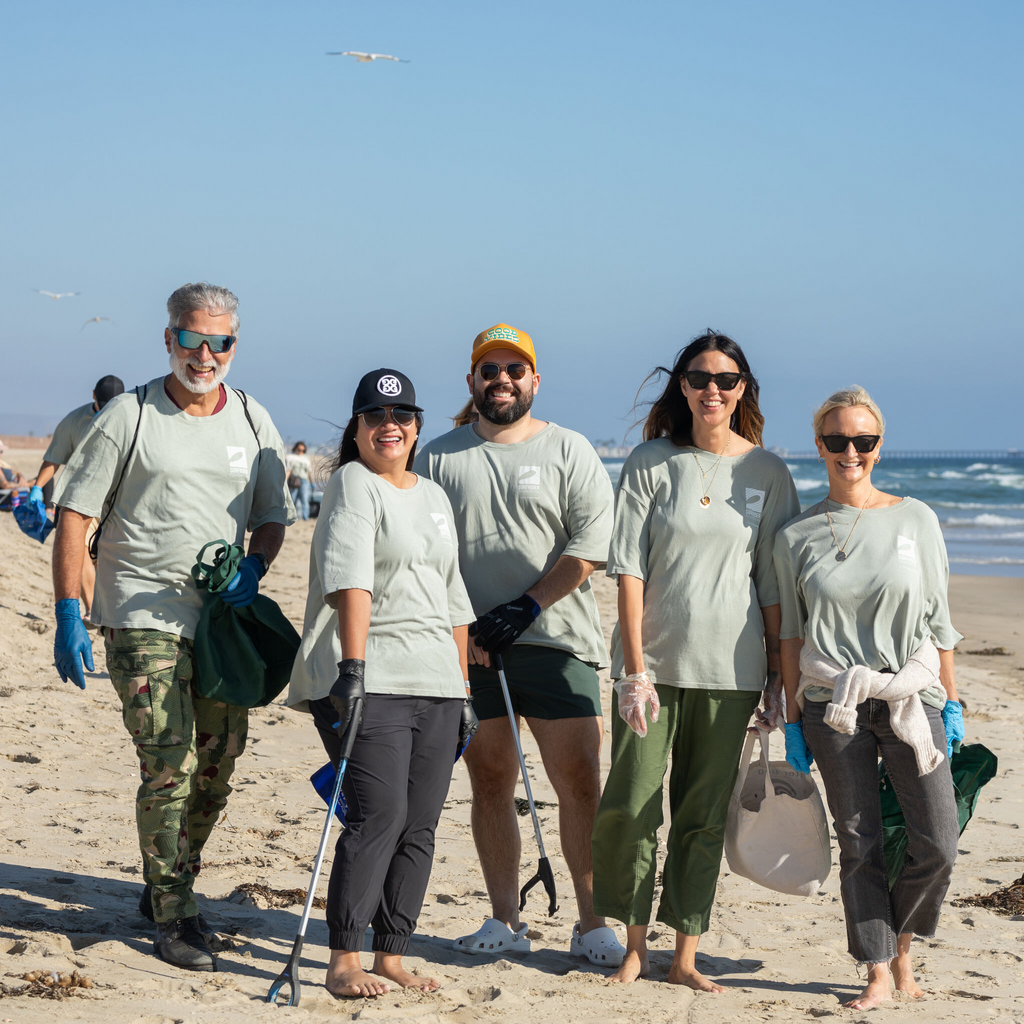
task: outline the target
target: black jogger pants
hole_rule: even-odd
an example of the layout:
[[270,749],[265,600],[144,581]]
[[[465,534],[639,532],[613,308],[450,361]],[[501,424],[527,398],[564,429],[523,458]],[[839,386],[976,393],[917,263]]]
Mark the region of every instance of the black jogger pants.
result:
[[[361,951],[367,925],[373,925],[373,951],[405,955],[424,899],[432,865],[436,827],[449,788],[461,720],[462,699],[369,694],[343,783],[343,792],[347,805],[347,825],[338,839],[328,892],[326,914],[332,950]],[[309,704],[327,754],[337,767],[341,742],[332,727],[338,716],[326,697]]]

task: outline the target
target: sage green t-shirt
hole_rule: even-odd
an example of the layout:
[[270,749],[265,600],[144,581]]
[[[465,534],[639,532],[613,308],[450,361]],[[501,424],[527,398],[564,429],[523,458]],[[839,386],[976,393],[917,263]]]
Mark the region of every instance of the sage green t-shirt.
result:
[[[845,546],[846,560],[836,561],[837,547],[822,502],[799,515],[780,532],[776,540],[774,557],[782,601],[782,639],[801,639],[846,669],[858,664],[873,669],[898,671],[925,640],[931,638],[939,649],[950,650],[963,638],[951,625],[947,596],[949,568],[946,550],[937,517],[927,504],[906,496],[897,505],[865,510],[858,524],[858,507],[828,503],[839,544]],[[941,709],[947,697],[939,684],[921,694],[923,701]],[[831,700],[832,690],[810,686],[804,693],[806,700]]]
[[[512,445],[484,441],[470,423],[428,443],[416,458],[416,470],[443,487],[454,509],[460,544],[460,567],[477,617],[503,603],[516,600],[548,573],[563,554],[602,565],[606,562],[612,519],[612,490],[609,476],[593,447],[582,435],[550,422],[532,438]],[[590,580],[542,612],[516,643],[553,647],[567,651],[583,661],[601,667],[607,664],[607,653]]]
[[[645,665],[654,682],[682,688],[741,690],[761,690],[766,679],[767,665],[761,608],[780,603],[772,555],[776,532],[800,510],[797,495],[789,470],[781,459],[758,446],[743,455],[722,458],[715,473],[716,456],[692,447],[679,447],[664,437],[641,444],[626,458],[615,494],[615,521],[607,567],[608,576],[628,575],[644,580],[643,644]],[[612,637],[612,678],[624,675],[624,660],[618,624]],[[701,506],[704,485],[711,504]]]
[[421,476],[410,489],[399,489],[358,462],[349,462],[334,473],[326,485],[311,548],[309,586],[301,645],[293,670],[287,704],[308,711],[308,700],[326,697],[337,678],[341,652],[337,612],[337,591],[348,589],[366,590],[372,594],[370,625],[366,644],[365,687],[368,693],[457,698],[465,697],[465,683],[452,630],[475,619],[458,567],[458,540],[451,507],[444,490]]
[[140,420],[135,389],[109,401],[69,461],[55,489],[54,504],[90,516],[102,516],[123,467],[138,422],[138,440],[108,519],[102,528],[91,622],[113,628],[152,629],[193,638],[204,600],[190,574],[202,545],[219,539],[242,545],[247,529],[254,530],[267,523],[291,524],[296,518],[285,483],[283,443],[267,411],[250,396],[246,399],[260,445],[244,415],[241,398],[227,387],[225,407],[207,417],[191,416],[177,407],[165,393],[163,377],[148,383]]
[[57,425],[42,460],[60,466],[66,465],[91,426],[94,416],[93,406],[91,402],[70,412]]

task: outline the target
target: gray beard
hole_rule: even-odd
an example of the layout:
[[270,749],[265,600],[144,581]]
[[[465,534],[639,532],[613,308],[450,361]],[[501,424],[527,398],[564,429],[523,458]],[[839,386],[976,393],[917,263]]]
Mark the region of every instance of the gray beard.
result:
[[224,364],[215,364],[215,371],[213,380],[208,385],[192,381],[188,378],[186,368],[190,357],[181,359],[172,351],[169,358],[169,365],[174,376],[187,390],[194,394],[201,395],[206,394],[217,388],[226,377],[231,365],[231,361]]
[[505,426],[516,422],[528,413],[531,409],[534,397],[532,390],[522,392],[513,384],[516,397],[511,405],[500,410],[488,394],[488,388],[495,386],[486,384],[481,388],[475,389],[473,395],[475,404],[480,416],[495,425]]

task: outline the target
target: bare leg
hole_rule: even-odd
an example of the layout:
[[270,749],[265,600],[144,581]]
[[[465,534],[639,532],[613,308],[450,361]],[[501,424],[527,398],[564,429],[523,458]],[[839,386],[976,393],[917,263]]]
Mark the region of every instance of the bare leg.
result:
[[913,933],[903,933],[898,937],[897,946],[897,956],[889,963],[895,983],[895,989],[913,998],[918,998],[924,993],[914,978],[910,949],[913,938]]
[[373,977],[362,969],[357,951],[331,950],[325,985],[328,991],[336,997],[374,997],[390,992],[390,985]]
[[80,589],[80,595],[85,608],[85,615],[89,614],[93,601],[96,573],[94,564],[86,547],[83,562]]
[[843,1004],[846,1007],[861,1010],[870,1009],[892,998],[888,963],[872,964],[868,969],[868,984],[861,995]]
[[591,836],[600,799],[600,750],[603,732],[603,719],[589,717],[556,720],[526,719],[537,741],[547,774],[558,797],[561,849],[573,879],[578,911],[580,932],[584,934],[607,923],[605,919],[593,916],[593,873]]
[[700,936],[676,932],[676,948],[668,978],[668,983],[683,985],[698,991],[703,991],[717,994],[726,991],[723,987],[711,981],[699,972],[695,966],[695,958]]
[[380,951],[375,951],[373,972],[378,975],[391,981],[403,988],[410,988],[425,992],[432,992],[438,989],[439,984],[434,978],[423,978],[404,969],[401,956]]
[[650,972],[646,943],[647,925],[633,925],[626,928],[627,937],[626,952],[620,967],[608,980],[613,983],[630,983],[641,977],[646,977]]
[[521,842],[514,802],[514,791],[520,768],[508,718],[484,720],[464,756],[470,775],[473,793],[471,818],[473,835],[492,908],[492,916],[515,931],[520,927],[518,907],[519,873]]

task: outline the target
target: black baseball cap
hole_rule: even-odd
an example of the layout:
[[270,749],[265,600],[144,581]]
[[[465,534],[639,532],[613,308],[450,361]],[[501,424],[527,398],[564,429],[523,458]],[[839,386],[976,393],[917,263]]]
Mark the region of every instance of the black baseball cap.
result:
[[353,400],[352,415],[355,416],[363,412],[386,405],[396,405],[422,412],[422,408],[416,404],[415,390],[409,378],[399,371],[387,368],[380,368],[364,375],[358,384]]
[[121,379],[113,375],[106,375],[99,380],[94,389],[94,394],[97,406],[101,409],[113,398],[124,393],[125,389],[124,385]]

